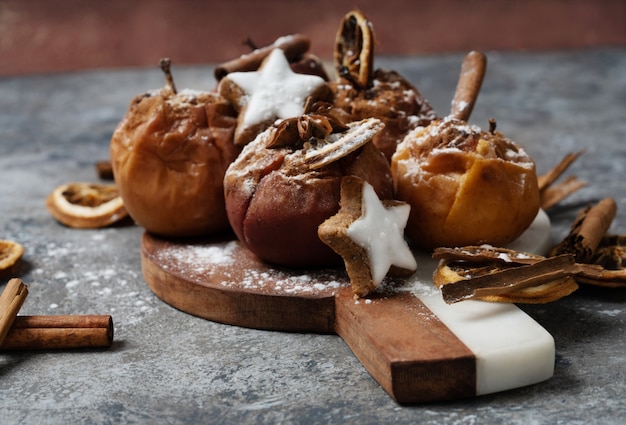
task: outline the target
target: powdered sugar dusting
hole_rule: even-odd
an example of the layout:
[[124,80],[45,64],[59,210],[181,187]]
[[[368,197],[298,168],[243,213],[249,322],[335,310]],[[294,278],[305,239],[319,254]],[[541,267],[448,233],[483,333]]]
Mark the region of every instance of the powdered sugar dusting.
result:
[[183,245],[181,246],[175,245],[167,251],[159,254],[169,256],[179,262],[189,265],[196,265],[200,271],[202,264],[230,264],[234,262],[232,252],[236,247],[236,241],[229,241],[231,242],[213,245]]
[[[396,292],[409,292],[419,298],[426,297],[442,297],[440,289],[435,286],[432,281],[432,277],[429,276],[429,279],[425,279],[422,273],[417,273],[398,285],[394,288]],[[432,270],[429,269],[432,274]]]
[[175,244],[165,245],[155,252],[153,260],[165,270],[194,282],[201,282],[210,286],[227,289],[285,295],[334,295],[338,289],[350,284],[342,268],[331,268],[311,271],[307,270],[273,267],[260,261],[238,241],[232,240],[223,242],[204,244]]
[[[149,258],[167,272],[192,282],[199,282],[203,285],[219,289],[257,293],[267,295],[317,297],[334,296],[341,290],[351,285],[344,267],[340,266],[311,270],[281,267],[274,267],[261,261],[238,240],[229,239],[222,241],[183,244],[177,243],[159,244],[157,249],[148,253]],[[417,272],[407,278],[395,278],[388,276],[384,278],[377,292],[390,295],[394,293],[409,292],[418,297],[441,297],[440,290],[433,284],[432,276],[438,262],[431,258],[429,254],[418,251],[413,251],[418,265]]]
[[[248,290],[272,289],[278,292],[297,295],[302,294],[319,294],[328,293],[333,296],[335,291],[343,286],[344,282],[339,281],[339,276],[333,276],[333,274],[312,275],[308,274],[299,274],[296,272],[283,271],[274,269],[270,272],[251,269],[244,270],[244,278],[237,283]],[[219,284],[226,287],[232,286],[233,281],[225,279],[219,282]]]

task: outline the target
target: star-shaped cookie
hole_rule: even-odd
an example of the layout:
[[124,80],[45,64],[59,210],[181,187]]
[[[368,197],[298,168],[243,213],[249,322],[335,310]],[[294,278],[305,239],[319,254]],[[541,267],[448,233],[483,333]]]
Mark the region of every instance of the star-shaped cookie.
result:
[[282,50],[277,48],[272,51],[262,64],[258,71],[250,72],[234,72],[229,74],[221,80],[218,90],[221,95],[232,103],[239,112],[239,121],[235,136],[235,144],[244,145],[272,124],[278,119],[292,118],[303,114],[306,101],[309,96],[319,99],[325,99],[330,92],[325,81],[320,76],[301,74],[293,72]]
[[355,176],[347,176],[342,179],[340,208],[339,212],[320,225],[318,231],[319,238],[343,258],[355,296],[360,297],[368,295],[378,287],[388,273],[400,275],[411,275],[417,268],[415,258],[404,237],[404,231],[411,207],[403,202],[392,200],[381,201],[370,184]]

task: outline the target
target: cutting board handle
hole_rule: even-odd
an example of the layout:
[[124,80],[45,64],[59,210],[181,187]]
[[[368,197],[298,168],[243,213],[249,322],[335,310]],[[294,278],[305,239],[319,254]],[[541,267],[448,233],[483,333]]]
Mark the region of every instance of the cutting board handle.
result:
[[376,381],[399,403],[428,402],[472,397],[476,395],[476,362],[473,354],[418,298],[409,293],[396,294],[392,297],[354,300],[351,290],[344,290],[336,296],[336,316],[335,329]]

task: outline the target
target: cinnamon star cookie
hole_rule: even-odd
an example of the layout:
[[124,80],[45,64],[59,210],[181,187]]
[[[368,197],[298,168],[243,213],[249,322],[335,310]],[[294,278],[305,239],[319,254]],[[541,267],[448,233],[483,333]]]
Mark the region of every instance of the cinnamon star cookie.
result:
[[303,114],[306,101],[310,95],[315,99],[324,99],[330,96],[330,92],[323,78],[318,76],[301,74],[293,72],[285,55],[281,49],[274,49],[264,61],[258,71],[250,72],[232,72],[222,79],[218,87],[218,93],[234,105],[239,113],[239,120],[235,135],[235,144],[241,146],[246,144],[278,119],[285,119],[295,117]]
[[319,238],[342,257],[356,297],[363,297],[369,294],[379,286],[387,274],[406,276],[412,274],[417,268],[416,260],[404,238],[404,230],[411,207],[403,202],[392,200],[380,200],[370,184],[355,176],[347,176],[342,179],[340,208],[339,212],[322,223],[318,229]]

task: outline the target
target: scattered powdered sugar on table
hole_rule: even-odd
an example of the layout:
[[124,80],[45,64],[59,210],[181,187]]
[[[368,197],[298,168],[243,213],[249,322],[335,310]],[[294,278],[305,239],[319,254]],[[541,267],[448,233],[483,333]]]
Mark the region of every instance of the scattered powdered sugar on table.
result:
[[[99,231],[86,238],[84,234],[76,234],[76,240],[62,243],[49,242],[36,247],[30,255],[37,267],[32,270],[32,279],[33,291],[47,300],[47,309],[62,314],[88,314],[106,312],[114,315],[120,306],[126,304],[135,307],[126,313],[122,319],[125,326],[139,321],[158,307],[158,302],[149,291],[135,291],[131,289],[141,283],[140,274],[134,268],[126,267],[118,261],[119,253],[106,243],[107,237],[115,233],[115,229]],[[96,255],[100,261],[96,267],[94,261]]]
[[61,257],[65,257],[69,255],[69,254],[73,252],[73,248],[72,244],[68,242],[61,246],[60,246],[53,242],[49,242],[45,247],[45,255],[44,259],[46,260],[53,259]]
[[614,317],[618,316],[622,311],[623,310],[618,309],[615,309],[611,310],[599,310],[598,313]]

